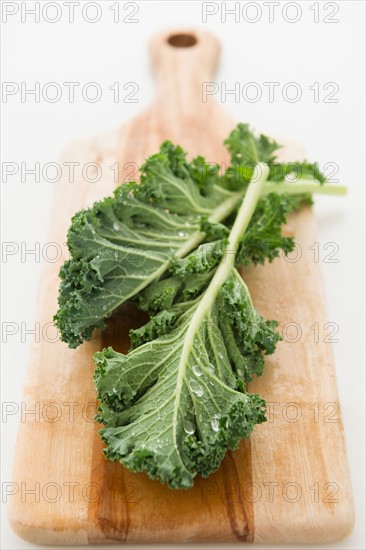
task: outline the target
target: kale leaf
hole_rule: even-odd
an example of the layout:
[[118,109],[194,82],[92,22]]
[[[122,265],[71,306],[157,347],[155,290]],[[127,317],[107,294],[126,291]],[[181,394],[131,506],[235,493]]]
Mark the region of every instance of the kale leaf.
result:
[[[152,479],[157,479],[173,488],[186,488],[192,486],[196,474],[206,476],[217,469],[228,450],[236,448],[243,437],[249,437],[255,425],[265,420],[263,400],[256,394],[248,394],[245,384],[252,379],[253,374],[261,374],[264,367],[263,355],[273,353],[280,336],[275,331],[276,321],[264,321],[254,308],[247,287],[235,267],[235,254],[223,254],[215,269],[207,271],[207,277],[197,281],[197,273],[193,272],[183,279],[177,275],[157,283],[144,291],[140,304],[144,309],[160,311],[146,326],[135,331],[136,348],[126,355],[109,348],[95,355],[96,368],[95,379],[100,402],[98,420],[106,426],[99,433],[106,444],[105,453],[109,459],[119,461],[133,471],[145,471]],[[247,228],[255,210],[268,174],[265,172],[261,180],[250,184],[227,240],[226,250],[232,250]],[[184,294],[187,288],[195,288],[198,296]]]
[[[343,194],[344,187],[324,185],[324,177],[315,165],[304,162],[285,165],[277,163],[275,153],[279,145],[265,136],[256,137],[247,125],[239,124],[226,141],[231,157],[231,165],[220,175],[218,165],[206,162],[201,156],[188,161],[184,150],[168,141],[162,144],[159,152],[148,159],[141,168],[141,181],[122,185],[117,188],[113,196],[96,203],[91,207],[74,215],[68,234],[69,258],[60,270],[59,309],[54,318],[62,339],[74,348],[91,337],[95,328],[104,328],[106,319],[129,299],[135,299],[143,289],[172,272],[204,272],[215,267],[220,260],[238,208],[257,169],[259,160],[269,168],[268,180],[262,189],[263,198],[253,219],[253,230],[249,230],[241,243],[237,243],[241,263],[263,263],[266,259],[273,260],[281,247],[286,254],[293,246],[292,240],[281,237],[279,209],[283,212],[299,207],[304,202],[311,202],[310,194],[315,192]],[[258,220],[262,215],[271,217],[271,208],[279,211],[273,217],[273,225],[265,235]],[[294,182],[288,179],[295,171],[296,166],[300,167],[301,178]],[[264,197],[273,194],[281,195],[279,199]]]
[[132,350],[126,355],[108,348],[95,354],[95,382],[100,403],[97,420],[105,426],[100,432],[108,459],[119,461],[133,471],[143,471],[173,488],[191,487],[197,474],[206,476],[217,469],[228,450],[235,449],[243,437],[248,437],[256,424],[265,421],[265,403],[259,396],[248,392],[247,383],[264,371],[264,356],[273,353],[280,336],[276,331],[277,321],[265,321],[255,310],[248,289],[238,271],[238,266],[272,261],[282,252],[287,255],[294,247],[294,238],[282,235],[281,227],[290,211],[310,202],[312,193],[345,194],[345,187],[324,185],[325,179],[316,165],[306,162],[283,164],[276,161],[277,143],[263,135],[256,137],[247,125],[239,124],[225,142],[231,155],[231,165],[219,174],[219,165],[207,163],[201,156],[188,162],[185,151],[169,142],[164,142],[158,153],[150,157],[141,168],[141,181],[119,186],[113,195],[74,215],[68,235],[70,258],[62,267],[59,306],[55,319],[63,340],[74,348],[91,337],[94,328],[103,328],[105,319],[130,298],[151,317],[145,325],[130,332]]
[[182,257],[204,240],[206,234],[201,231],[201,221],[204,219],[213,224],[226,218],[234,209],[240,199],[240,195],[225,190],[220,184],[216,168],[211,165],[205,165],[206,178],[202,178],[202,164],[199,158],[188,163],[181,148],[165,141],[159,153],[150,157],[142,167],[141,183],[134,182],[117,188],[113,197],[109,197],[95,204],[89,209],[77,213],[73,218],[68,234],[68,243],[71,259],[65,262],[60,272],[61,282],[59,297],[59,310],[54,318],[62,338],[71,347],[76,347],[86,339],[91,338],[94,328],[104,328],[104,319],[125,302],[165,272],[175,257]]

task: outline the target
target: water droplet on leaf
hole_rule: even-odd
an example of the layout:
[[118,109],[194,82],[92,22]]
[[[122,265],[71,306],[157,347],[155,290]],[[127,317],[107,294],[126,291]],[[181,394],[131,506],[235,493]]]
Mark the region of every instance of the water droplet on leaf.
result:
[[213,430],[213,431],[218,432],[219,430],[219,423],[220,415],[214,415],[211,421],[211,426]]
[[188,434],[190,435],[194,433],[195,432],[195,428],[194,424],[190,421],[189,420],[185,420],[184,423],[184,431]]
[[202,376],[202,374],[203,372],[201,367],[197,364],[196,364],[192,366],[192,369],[195,375],[198,377]]
[[201,397],[203,394],[203,390],[201,386],[195,380],[191,380],[189,384],[189,386],[191,390],[197,397]]

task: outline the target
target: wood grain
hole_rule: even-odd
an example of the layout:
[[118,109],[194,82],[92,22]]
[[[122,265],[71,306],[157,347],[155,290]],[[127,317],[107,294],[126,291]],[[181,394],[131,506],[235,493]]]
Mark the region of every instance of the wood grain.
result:
[[[44,338],[32,348],[24,395],[27,410],[38,405],[41,414],[30,415],[20,424],[14,468],[14,494],[10,499],[9,518],[14,530],[25,539],[44,544],[88,544],[122,542],[158,542],[225,541],[287,543],[319,543],[337,540],[347,535],[353,526],[353,508],[343,431],[338,402],[331,345],[323,341],[324,333],[317,343],[310,327],[317,321],[322,328],[327,321],[319,266],[314,263],[309,246],[316,241],[315,221],[311,209],[305,209],[290,220],[286,230],[295,234],[301,249],[301,259],[291,262],[281,258],[271,265],[245,271],[244,276],[252,292],[255,305],[265,317],[279,319],[287,337],[268,361],[265,375],[252,384],[251,390],[259,393],[269,402],[269,422],[257,427],[250,441],[243,441],[238,450],[228,454],[219,470],[207,479],[198,478],[195,487],[187,491],[173,491],[141,474],[133,474],[119,465],[105,461],[97,428],[91,420],[96,406],[92,377],[94,352],[108,343],[125,352],[128,347],[127,329],[142,322],[141,315],[128,304],[117,319],[112,319],[105,334],[73,351],[64,344]],[[210,97],[202,102],[202,84],[212,79],[219,55],[219,45],[215,38],[202,31],[180,29],[179,34],[194,35],[198,43],[191,47],[173,47],[168,38],[178,32],[161,33],[151,41],[150,50],[157,81],[157,96],[148,109],[122,128],[89,142],[74,146],[64,155],[64,161],[99,162],[103,177],[96,183],[61,181],[56,190],[50,240],[63,244],[71,214],[112,191],[115,184],[110,166],[119,161],[121,180],[125,180],[132,166],[138,165],[166,139],[179,143],[192,155],[203,154],[210,161],[227,162],[227,153],[221,143],[235,124]],[[57,306],[59,264],[47,264],[42,278],[37,319],[43,326],[51,322]],[[296,340],[298,327],[303,331]]]

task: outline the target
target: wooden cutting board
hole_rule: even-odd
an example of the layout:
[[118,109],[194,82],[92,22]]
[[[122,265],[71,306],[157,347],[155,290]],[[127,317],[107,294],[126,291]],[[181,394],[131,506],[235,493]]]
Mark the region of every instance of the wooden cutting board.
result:
[[[275,355],[269,358],[264,375],[250,387],[268,401],[268,422],[256,428],[249,442],[244,440],[238,450],[228,454],[219,470],[207,479],[198,478],[194,488],[186,491],[173,491],[142,474],[133,474],[121,466],[105,460],[93,416],[96,408],[93,381],[93,353],[108,343],[125,352],[128,348],[127,328],[141,324],[143,318],[131,306],[127,306],[123,317],[128,321],[114,320],[105,334],[75,350],[58,341],[50,324],[57,308],[58,272],[63,261],[46,264],[39,295],[38,320],[43,328],[43,339],[33,345],[24,393],[25,408],[36,412],[22,415],[15,457],[13,494],[10,498],[9,516],[12,527],[23,539],[42,544],[85,544],[123,542],[239,541],[277,543],[324,543],[340,539],[349,533],[353,524],[353,505],[342,423],[340,415],[328,321],[319,266],[310,247],[318,240],[312,210],[308,208],[291,217],[285,231],[296,236],[299,252],[289,260],[279,259],[271,265],[245,270],[244,275],[260,314],[280,320],[285,338]],[[119,161],[120,181],[127,180],[147,155],[156,152],[164,138],[180,144],[192,155],[203,154],[209,161],[226,162],[228,158],[222,143],[235,124],[210,97],[202,102],[202,83],[211,81],[219,54],[219,44],[214,37],[198,29],[160,34],[151,41],[150,51],[157,78],[157,97],[148,109],[121,129],[89,142],[74,146],[64,155],[64,160],[82,163],[97,162],[103,174],[98,183],[60,181],[56,192],[49,240],[63,244],[72,213],[113,191],[115,184],[114,172],[110,167]]]

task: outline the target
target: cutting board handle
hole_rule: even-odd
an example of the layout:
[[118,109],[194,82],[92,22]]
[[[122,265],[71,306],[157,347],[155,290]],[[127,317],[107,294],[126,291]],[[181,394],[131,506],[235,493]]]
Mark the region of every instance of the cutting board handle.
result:
[[212,77],[215,71],[218,62],[220,50],[220,45],[217,39],[209,33],[198,29],[179,29],[173,30],[169,29],[154,36],[150,41],[149,48],[153,66],[157,76],[158,82],[163,81],[166,86],[168,80],[173,79],[185,87],[184,82],[188,80],[200,80],[201,82]]
[[[153,68],[157,78],[155,99],[153,103],[153,109],[159,113],[159,132],[153,127],[149,127],[149,139],[155,138],[153,150],[157,148],[162,140],[169,139],[189,149],[192,155],[209,153],[202,144],[207,131],[208,120],[213,118],[217,112],[214,98],[212,80],[219,59],[220,45],[217,39],[209,33],[198,29],[181,29],[166,30],[156,35],[151,39],[149,47]],[[201,150],[195,150],[199,143]],[[218,143],[222,141],[220,136]]]

